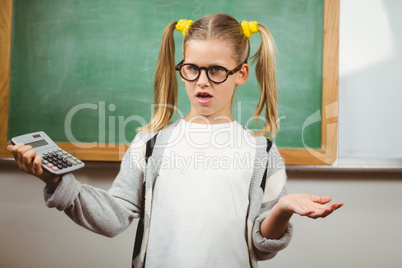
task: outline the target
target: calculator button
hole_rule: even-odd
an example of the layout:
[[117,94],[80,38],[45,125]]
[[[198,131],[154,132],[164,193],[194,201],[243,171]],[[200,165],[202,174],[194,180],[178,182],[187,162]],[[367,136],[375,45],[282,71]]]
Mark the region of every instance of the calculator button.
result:
[[47,165],[50,169],[51,168],[54,166],[52,163],[48,163]]
[[58,169],[58,167],[54,166],[51,168],[53,171],[57,171]]
[[50,163],[48,161],[44,159],[43,161],[42,159],[42,163],[46,165],[46,164]]

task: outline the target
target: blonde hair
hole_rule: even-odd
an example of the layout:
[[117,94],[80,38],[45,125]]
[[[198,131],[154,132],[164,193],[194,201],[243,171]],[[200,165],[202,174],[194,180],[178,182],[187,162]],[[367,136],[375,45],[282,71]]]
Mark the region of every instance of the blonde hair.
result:
[[[177,77],[175,71],[175,55],[174,32],[177,22],[172,22],[166,28],[163,33],[157,64],[155,76],[154,91],[154,115],[149,124],[143,127],[139,127],[136,131],[143,131],[147,132],[158,131],[166,126],[174,114],[177,106],[178,90]],[[256,65],[256,75],[260,88],[260,98],[255,111],[253,118],[257,124],[264,107],[266,105],[264,127],[258,132],[252,134],[255,136],[261,136],[270,133],[269,138],[273,138],[276,134],[279,128],[279,123],[277,109],[277,87],[275,69],[275,52],[274,41],[268,29],[259,23],[258,27],[261,37],[261,43],[259,49],[252,58]],[[185,34],[183,42],[183,55],[187,43],[192,40],[201,40],[216,39],[224,42],[232,48],[232,55],[234,60],[239,64],[248,60],[250,52],[250,46],[249,39],[245,36],[242,28],[239,22],[229,15],[223,14],[215,14],[206,16],[194,22]]]

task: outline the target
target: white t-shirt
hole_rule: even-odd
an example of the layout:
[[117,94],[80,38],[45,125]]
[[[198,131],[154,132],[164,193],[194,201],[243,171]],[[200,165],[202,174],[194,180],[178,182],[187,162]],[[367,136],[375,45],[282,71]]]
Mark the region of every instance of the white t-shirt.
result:
[[154,192],[148,248],[146,258],[146,267],[249,267],[249,259],[246,238],[246,219],[249,200],[249,188],[253,170],[252,161],[256,152],[256,141],[249,131],[236,121],[222,124],[207,125],[191,123],[182,119],[173,131],[163,155],[159,175],[156,181]]

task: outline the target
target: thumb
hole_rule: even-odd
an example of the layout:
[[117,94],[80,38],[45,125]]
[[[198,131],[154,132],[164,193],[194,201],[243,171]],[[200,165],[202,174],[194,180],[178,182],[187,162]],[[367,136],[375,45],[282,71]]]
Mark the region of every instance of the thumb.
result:
[[321,196],[317,202],[321,204],[325,204],[331,201],[333,199],[329,196]]
[[312,201],[316,203],[323,204],[325,204],[331,201],[332,198],[329,196],[320,196],[322,197],[316,196],[312,196]]

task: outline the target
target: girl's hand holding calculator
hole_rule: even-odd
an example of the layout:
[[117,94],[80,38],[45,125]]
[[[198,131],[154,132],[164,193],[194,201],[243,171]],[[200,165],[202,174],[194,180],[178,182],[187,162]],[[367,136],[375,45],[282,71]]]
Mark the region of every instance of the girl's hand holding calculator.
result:
[[[40,131],[19,136],[12,138],[11,142],[15,145],[19,143],[24,143],[25,145],[29,145],[36,151],[36,155],[40,155],[42,158],[42,168],[52,174],[58,176],[71,172],[84,167],[84,163],[75,157],[65,151],[56,145],[45,132]],[[18,162],[18,160],[14,154],[14,156]],[[20,161],[24,161],[21,158]]]

